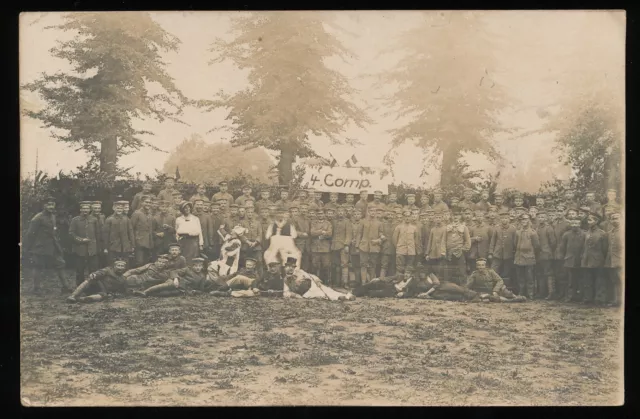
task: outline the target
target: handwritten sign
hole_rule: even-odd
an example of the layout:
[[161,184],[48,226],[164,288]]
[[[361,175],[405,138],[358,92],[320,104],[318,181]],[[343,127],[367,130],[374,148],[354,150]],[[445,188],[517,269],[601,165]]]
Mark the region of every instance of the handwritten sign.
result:
[[361,190],[368,190],[372,195],[375,190],[381,190],[385,196],[388,192],[388,186],[391,180],[389,176],[384,176],[373,170],[367,170],[359,168],[321,166],[319,167],[306,167],[302,185],[306,188],[312,188],[318,191],[359,194]]

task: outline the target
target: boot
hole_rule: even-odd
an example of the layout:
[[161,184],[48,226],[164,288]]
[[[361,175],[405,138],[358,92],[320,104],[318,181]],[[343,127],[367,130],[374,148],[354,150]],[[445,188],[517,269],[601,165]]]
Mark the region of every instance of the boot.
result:
[[177,288],[172,284],[174,283],[165,283],[151,287],[144,291],[143,292],[143,293],[146,297],[147,295],[160,292],[165,291],[175,290]]
[[61,293],[71,293],[72,291],[67,285],[63,270],[57,270],[56,273],[60,283],[61,287]]
[[99,294],[93,294],[95,295],[91,295],[79,298],[78,301],[82,303],[89,303],[102,301],[105,297]]
[[366,282],[369,282],[374,278],[376,277],[375,272],[375,267],[372,267],[368,269],[368,281]]
[[380,279],[384,279],[386,276],[386,270],[385,268],[381,268],[380,275]]
[[342,267],[342,284],[344,288],[348,289],[349,287],[349,272],[348,268],[344,267],[343,269]]
[[85,280],[77,287],[67,299],[66,301],[69,303],[76,303],[77,301],[78,296],[89,286],[90,282],[87,280]]
[[545,300],[550,300],[554,299],[555,291],[555,279],[552,275],[547,278],[547,282],[548,294]]

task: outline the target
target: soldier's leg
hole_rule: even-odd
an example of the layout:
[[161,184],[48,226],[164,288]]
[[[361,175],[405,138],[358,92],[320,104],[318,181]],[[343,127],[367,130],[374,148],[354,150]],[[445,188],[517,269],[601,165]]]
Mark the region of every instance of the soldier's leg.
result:
[[607,275],[605,273],[603,268],[595,268],[595,292],[594,299],[596,304],[604,305],[608,303],[609,280]]
[[389,264],[390,256],[389,254],[381,254],[380,259],[380,273],[379,278],[383,279],[387,276]]
[[[455,282],[459,285],[462,285],[466,283],[467,274],[465,260],[463,256],[459,257],[461,258],[457,258],[456,262],[457,266],[457,272],[456,274],[457,278],[457,282]],[[474,260],[474,265],[475,263],[475,258]]]
[[375,270],[377,265],[380,258],[380,253],[375,252],[377,253],[370,252],[369,255],[367,267],[368,269],[368,274],[372,279],[376,277]]
[[526,272],[526,279],[527,297],[532,300],[535,296],[535,280],[534,273],[535,265],[528,265],[525,270]]
[[396,254],[396,270],[398,274],[404,274],[406,268],[405,263],[405,257],[404,255]]
[[173,280],[170,279],[161,284],[153,286],[143,291],[136,291],[134,292],[136,295],[145,296],[156,294],[165,291],[175,290],[176,288],[174,284]]
[[577,282],[576,268],[566,268],[567,278],[566,294],[563,302],[570,302],[575,300],[576,294],[577,285],[576,280]]
[[535,297],[538,299],[543,298],[547,295],[544,295],[547,287],[546,284],[546,277],[544,276],[542,264],[545,261],[537,261],[534,270],[535,287],[536,289]]
[[517,264],[515,268],[516,270],[516,281],[517,285],[516,290],[517,288],[516,293],[520,295],[524,295],[525,294],[526,286],[526,273],[525,266],[518,265]]
[[368,283],[373,278],[369,278],[368,275],[368,269],[367,269],[369,262],[369,254],[368,252],[360,251],[360,266],[361,284],[364,285]]
[[330,282],[330,286],[337,286],[340,282],[339,278],[341,277],[341,262],[340,255],[342,251],[340,250],[332,250],[330,256],[331,267],[330,269],[331,275]]
[[67,284],[67,281],[65,275],[65,270],[66,264],[63,258],[62,254],[56,252],[53,257],[53,265],[60,284],[62,293],[69,293],[72,291]]
[[349,280],[349,253],[343,249],[340,253],[341,281],[341,285],[346,288],[350,285],[348,284]]
[[352,253],[350,256],[350,262],[354,277],[353,279],[355,284],[357,285],[361,285],[362,283],[361,277],[360,254],[358,253]]
[[88,263],[87,256],[83,256],[75,255],[75,271],[76,287],[83,283],[85,279],[85,271],[87,267]]
[[325,275],[323,282],[326,283],[329,281],[335,279],[331,277],[332,271],[331,254],[330,252],[326,252],[324,253],[323,254],[323,259],[322,257],[324,267]]
[[582,274],[582,279],[581,277],[582,285],[581,289],[582,293],[582,302],[586,304],[592,304],[594,301],[595,288],[596,276],[596,268],[584,268]]
[[317,276],[319,276],[319,272],[320,268],[319,263],[320,265],[320,254],[316,252],[312,252],[311,255],[311,268],[310,272]]

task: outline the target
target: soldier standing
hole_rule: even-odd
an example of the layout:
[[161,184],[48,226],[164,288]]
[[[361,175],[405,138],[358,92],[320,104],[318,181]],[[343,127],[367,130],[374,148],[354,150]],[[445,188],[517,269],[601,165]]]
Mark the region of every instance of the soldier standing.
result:
[[392,240],[396,255],[396,269],[398,274],[404,274],[406,273],[413,274],[414,270],[414,265],[416,254],[422,252],[415,252],[420,246],[418,244],[421,238],[418,232],[418,226],[414,224],[412,218],[410,210],[405,209],[403,213],[403,222],[396,227],[393,232]]
[[515,283],[514,268],[515,241],[516,229],[510,222],[509,213],[503,210],[500,215],[500,224],[494,229],[489,246],[489,257],[491,260],[491,268],[498,273],[505,281],[508,288],[514,288]]
[[570,229],[563,234],[559,249],[560,247],[559,255],[564,262],[564,266],[567,274],[567,289],[563,294],[565,295],[564,302],[568,302],[575,301],[577,292],[581,286],[581,272],[580,267],[585,241],[585,234],[580,227],[580,220],[576,218],[569,218]]
[[252,191],[252,189],[249,185],[245,185],[242,189],[242,194],[240,197],[236,198],[235,203],[239,207],[244,207],[245,205],[245,201],[249,199],[254,200],[253,196],[251,195]]
[[308,216],[308,204],[305,202],[301,202],[302,211],[295,205],[290,208],[292,219],[292,223],[294,226],[297,233],[294,243],[301,253],[301,268],[306,272],[310,272],[310,246],[309,237],[311,225]]
[[383,201],[382,199],[383,195],[383,192],[379,190],[375,190],[374,193],[373,201],[368,205],[373,206],[383,211],[386,210],[386,206]]
[[131,225],[133,229],[134,241],[135,263],[137,268],[150,262],[151,258],[151,251],[154,247],[153,238],[153,218],[150,212],[150,197],[145,195],[141,199],[141,207],[133,213],[131,220]]
[[586,194],[585,200],[586,202],[586,206],[590,209],[588,210],[592,213],[598,214],[601,218],[603,213],[603,208],[601,204],[595,200],[595,192],[593,191],[588,191]]
[[347,208],[355,208],[355,198],[354,194],[348,193],[345,196],[345,202],[343,205]]
[[225,201],[225,207],[221,208],[221,212],[225,213],[229,213],[229,207],[234,201],[233,196],[228,193],[228,181],[222,181],[218,183],[219,191],[212,196],[211,201],[220,203],[221,199]]
[[323,207],[326,209],[332,209],[336,211],[340,205],[338,204],[339,194],[336,192],[331,192],[329,195],[329,202]]
[[414,193],[409,193],[405,195],[407,202],[407,204],[402,208],[412,211],[415,209],[420,209],[416,206],[415,201],[416,203],[416,197]]
[[250,206],[245,209],[246,213],[244,218],[241,222],[241,226],[246,229],[246,233],[241,238],[242,243],[241,256],[246,259],[256,259],[256,268],[259,274],[262,274],[264,268],[262,261],[263,260],[262,253],[262,237],[265,237],[265,232],[262,228],[262,224],[255,218],[253,206]]
[[534,268],[536,264],[536,254],[540,248],[539,238],[535,230],[531,227],[529,215],[524,213],[521,217],[521,229],[516,231],[515,240],[515,245],[514,264],[516,267],[516,274],[518,286],[518,290],[517,294],[524,295],[531,300],[534,298],[534,290],[535,286],[534,275]]
[[433,206],[433,210],[437,212],[445,213],[449,212],[449,208],[446,203],[442,200],[443,196],[442,192],[440,189],[436,189],[433,193],[434,201]]
[[498,214],[504,211],[509,211],[509,209],[505,204],[504,206],[503,194],[499,192],[494,193],[494,202],[497,209]]
[[368,216],[368,190],[361,190],[360,193],[360,197],[359,201],[354,204],[355,208],[361,212],[363,214],[367,214]]
[[160,201],[159,206],[159,211],[153,218],[153,224],[155,255],[161,255],[167,252],[169,246],[175,239],[175,217],[170,212],[171,207],[169,203],[165,201]]
[[361,274],[360,253],[359,249],[363,226],[362,219],[362,214],[358,209],[354,209],[351,219],[352,226],[352,240],[350,244],[350,263],[354,278],[354,283],[358,286],[362,284],[361,279]]
[[453,282],[459,285],[463,284],[466,278],[466,266],[465,253],[470,251],[471,243],[468,227],[462,221],[461,213],[459,209],[455,209],[452,215],[453,219],[451,223],[446,226],[446,263],[444,275],[444,281],[449,282]]
[[[392,276],[393,274],[391,269],[392,265],[392,259],[395,259],[395,248],[392,240],[384,240],[381,250],[380,271],[379,279],[384,279],[387,275]],[[392,239],[395,228],[398,224],[395,217],[395,212],[389,209],[385,211],[380,211],[385,217],[381,220],[383,227],[383,235]]]
[[402,205],[397,202],[397,194],[396,192],[393,192],[389,193],[388,198],[387,208],[395,211],[396,208],[402,208]]
[[97,245],[97,251],[98,267],[101,268],[107,266],[108,263],[104,253],[103,252],[103,247],[102,234],[104,226],[105,220],[105,216],[102,212],[102,201],[93,201],[91,207],[92,211],[92,215],[97,219],[98,230]]
[[124,204],[128,201],[119,200],[114,203],[114,214],[108,217],[105,221],[102,237],[103,237],[103,252],[108,255],[109,265],[113,265],[113,262],[117,259],[127,260],[134,251],[134,245],[135,241],[133,227],[131,221],[124,213]]
[[81,284],[85,279],[85,270],[92,272],[98,270],[97,249],[97,243],[100,237],[100,232],[97,219],[90,214],[91,210],[91,203],[87,201],[80,202],[80,215],[72,219],[69,229],[69,235],[73,242],[72,251],[75,257],[76,269],[76,286]]
[[479,202],[476,203],[474,207],[476,211],[481,211],[486,212],[488,211],[489,203],[488,201],[489,197],[489,193],[486,189],[481,192],[481,197]]
[[538,289],[538,297],[548,300],[552,299],[555,294],[555,280],[553,270],[553,263],[556,254],[557,240],[555,230],[552,225],[547,223],[547,215],[544,211],[537,214],[538,224],[536,228],[540,244],[539,254],[536,260],[536,269]]
[[333,233],[332,224],[325,218],[324,209],[316,209],[316,219],[311,222],[310,230],[311,244],[311,253],[313,270],[322,281],[326,283],[329,279],[330,262],[331,240]]
[[[472,189],[468,187],[464,189],[463,194],[463,199],[459,201],[458,206],[463,210],[469,209],[472,210],[475,208],[475,204],[473,202],[473,191]],[[475,265],[474,268],[475,270]]]
[[613,212],[611,215],[611,228],[608,233],[608,247],[607,256],[605,262],[605,267],[607,268],[609,276],[609,288],[610,292],[608,302],[608,306],[616,306],[620,305],[622,294],[622,280],[621,276],[622,262],[622,238],[619,230],[620,224],[620,212]]
[[208,250],[211,246],[211,237],[213,233],[210,216],[204,212],[204,200],[199,197],[197,197],[191,201],[194,206],[194,214],[200,221],[202,231],[205,254],[207,254]]
[[583,296],[583,301],[586,305],[595,303],[602,304],[606,304],[606,293],[607,289],[606,285],[604,267],[606,257],[609,246],[607,240],[607,234],[597,226],[601,217],[595,212],[588,215],[587,219],[588,227],[585,236],[585,242],[581,264],[583,271],[583,280],[582,284]]
[[469,273],[475,271],[476,261],[477,258],[487,259],[489,255],[490,244],[491,240],[491,232],[489,227],[485,222],[484,211],[477,210],[476,213],[476,222],[469,230],[471,244],[467,268]]
[[206,193],[206,185],[202,184],[197,185],[197,189],[196,193],[189,198],[189,202],[190,201],[195,205],[195,200],[200,200],[204,202],[210,202],[210,200]]
[[365,284],[371,279],[375,278],[375,270],[381,249],[382,243],[385,239],[383,232],[383,225],[377,217],[377,209],[374,207],[368,209],[368,214],[362,223],[362,234],[359,245],[360,255],[361,277],[362,283]]
[[334,220],[332,228],[333,231],[331,244],[332,264],[332,275],[334,279],[332,286],[336,286],[340,283],[343,287],[347,288],[349,272],[348,270],[349,260],[349,249],[352,239],[352,224],[345,216],[345,212],[344,208],[337,208],[337,218]]
[[267,208],[271,205],[275,204],[275,202],[271,200],[270,196],[270,192],[268,188],[263,188],[260,192],[260,198],[256,203],[256,209],[260,212],[262,208]]
[[513,200],[514,204],[513,207],[517,209],[518,208],[524,208],[524,201],[522,193],[518,191],[517,190],[514,194],[514,198]]

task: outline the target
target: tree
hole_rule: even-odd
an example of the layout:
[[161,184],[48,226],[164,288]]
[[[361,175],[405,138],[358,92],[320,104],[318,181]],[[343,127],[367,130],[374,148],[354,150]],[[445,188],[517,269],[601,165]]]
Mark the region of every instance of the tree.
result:
[[385,158],[388,165],[393,163],[392,151],[406,142],[413,142],[428,153],[433,164],[442,155],[441,172],[441,186],[455,182],[460,160],[463,152],[481,153],[494,160],[500,156],[492,141],[494,134],[506,130],[498,119],[500,110],[504,107],[507,99],[504,90],[493,76],[496,52],[500,49],[498,37],[491,32],[482,12],[424,12],[424,21],[418,26],[403,33],[392,51],[402,50],[406,53],[394,69],[380,76],[380,85],[397,85],[397,91],[384,99],[384,104],[398,113],[398,119],[406,119],[406,123],[389,131],[392,136],[392,148]]
[[189,138],[184,140],[169,156],[164,165],[164,173],[175,173],[176,166],[180,168],[181,178],[187,182],[206,183],[216,183],[224,179],[230,179],[243,172],[262,182],[270,182],[269,173],[273,163],[268,154],[263,149],[256,149],[244,151],[234,147],[227,143],[208,144],[199,135],[193,135]]
[[26,90],[38,93],[46,105],[40,110],[25,109],[26,115],[41,121],[45,127],[54,129],[51,138],[73,145],[77,145],[91,156],[86,168],[105,172],[112,178],[119,174],[117,163],[119,157],[147,146],[159,150],[154,146],[142,139],[142,135],[153,135],[149,131],[133,129],[134,119],[150,117],[162,121],[166,119],[177,121],[183,106],[187,101],[165,70],[159,51],[176,51],[180,41],[165,31],[146,13],[100,12],[95,13],[71,13],[64,15],[64,24],[46,28],[77,33],[72,40],[61,42],[50,51],[52,56],[64,59],[72,65],[73,72],[69,74],[59,72],[52,75],[45,74],[39,79],[24,86]]
[[309,141],[309,135],[326,136],[334,145],[344,142],[354,144],[353,140],[342,140],[338,136],[350,122],[360,127],[369,120],[366,114],[349,99],[355,93],[344,76],[326,65],[324,60],[329,57],[351,55],[327,29],[331,22],[321,20],[321,14],[308,12],[270,12],[239,17],[233,20],[234,39],[227,41],[218,38],[211,50],[218,54],[211,63],[219,63],[229,59],[240,69],[248,69],[249,87],[231,96],[223,95],[219,100],[203,102],[209,109],[220,107],[230,108],[227,118],[233,124],[231,144],[248,149],[261,146],[277,152],[279,181],[284,184],[290,182],[293,176],[292,167],[296,157],[310,157],[316,155]]

